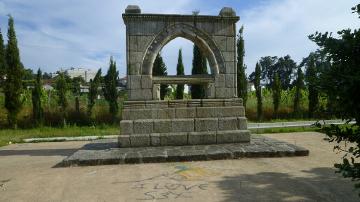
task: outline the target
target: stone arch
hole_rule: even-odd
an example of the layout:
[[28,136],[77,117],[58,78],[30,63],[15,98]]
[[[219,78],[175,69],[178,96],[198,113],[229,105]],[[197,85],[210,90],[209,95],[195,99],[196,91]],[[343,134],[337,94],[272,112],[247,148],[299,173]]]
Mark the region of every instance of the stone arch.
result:
[[157,55],[165,45],[175,38],[180,37],[190,40],[200,48],[203,54],[205,54],[210,66],[211,74],[214,76],[218,75],[225,67],[225,62],[220,50],[210,36],[209,36],[204,32],[193,26],[186,24],[182,23],[178,23],[171,26],[167,27],[162,31],[158,34],[155,37],[148,46],[145,52],[144,59],[143,59],[141,71],[143,75],[152,75],[153,64]]

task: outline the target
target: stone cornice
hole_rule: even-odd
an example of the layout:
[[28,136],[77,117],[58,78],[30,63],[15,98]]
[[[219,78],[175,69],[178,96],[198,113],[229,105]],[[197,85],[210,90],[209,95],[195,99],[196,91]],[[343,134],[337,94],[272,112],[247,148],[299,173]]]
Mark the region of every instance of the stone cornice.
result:
[[196,21],[206,22],[223,21],[229,21],[233,23],[236,23],[241,18],[238,16],[230,17],[220,16],[200,15],[188,15],[168,14],[127,14],[123,13],[122,16],[125,22],[129,20],[135,19],[138,20],[154,20],[175,21],[187,21],[191,22]]

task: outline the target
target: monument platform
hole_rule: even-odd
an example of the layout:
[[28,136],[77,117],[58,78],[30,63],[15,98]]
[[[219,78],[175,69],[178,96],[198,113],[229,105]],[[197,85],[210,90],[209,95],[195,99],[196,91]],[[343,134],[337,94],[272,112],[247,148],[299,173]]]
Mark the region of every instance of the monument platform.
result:
[[88,144],[70,156],[64,159],[58,166],[62,167],[75,166],[89,166],[115,164],[155,163],[164,162],[195,161],[217,160],[224,159],[252,158],[269,157],[307,156],[309,156],[309,151],[302,147],[296,145],[262,136],[258,135],[252,135],[250,143],[240,143],[205,145],[177,146],[142,147],[124,148],[119,148],[116,139],[98,140]]

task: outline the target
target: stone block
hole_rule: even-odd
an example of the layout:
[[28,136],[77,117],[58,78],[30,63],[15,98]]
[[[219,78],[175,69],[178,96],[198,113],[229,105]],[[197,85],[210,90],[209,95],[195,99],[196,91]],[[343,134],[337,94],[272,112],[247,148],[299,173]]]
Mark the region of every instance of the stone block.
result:
[[238,122],[238,129],[241,130],[247,130],[247,118],[243,117],[239,117],[237,118]]
[[131,120],[123,120],[121,121],[120,122],[120,129],[121,129],[120,131],[122,135],[126,135],[134,133],[133,132],[133,121]]
[[220,88],[225,87],[225,75],[223,74],[218,74],[215,78],[215,86],[216,88]]
[[226,92],[226,88],[222,87],[217,87],[215,90],[215,95],[217,99],[228,98],[229,98],[229,97]]
[[217,131],[217,142],[218,144],[229,143],[250,142],[250,132],[246,130],[229,130],[227,131]]
[[226,74],[236,74],[236,64],[233,60],[232,62],[226,62]]
[[[153,109],[154,110],[166,108],[168,107],[168,101],[166,100],[148,100],[146,101],[145,102],[146,105],[145,108]],[[153,117],[156,118],[158,117]]]
[[235,51],[235,46],[236,46],[235,42],[235,38],[233,37],[227,37],[227,46],[226,44],[227,49],[225,50],[230,51]]
[[130,136],[128,135],[121,135],[118,137],[118,141],[119,147],[129,147],[131,146],[130,141]]
[[129,120],[146,119],[151,119],[155,117],[156,117],[156,111],[155,111],[152,109],[123,109],[122,114],[122,119],[125,120]]
[[130,135],[130,139],[131,147],[139,147],[150,146],[150,135],[148,134],[132,134],[134,135]]
[[233,106],[229,107],[220,107],[216,110],[218,110],[218,116],[221,117],[244,117],[245,115],[245,111],[243,106]]
[[233,74],[226,74],[225,77],[225,87],[229,88],[233,88],[235,85],[235,81],[236,77],[235,76],[237,75]]
[[214,23],[214,30],[215,28],[213,35],[220,36],[230,36],[235,35],[234,31],[234,26],[229,22],[230,23],[222,22],[217,22],[219,23]]
[[168,104],[170,108],[176,108],[183,107],[187,107],[187,100],[169,100]]
[[215,83],[209,83],[206,90],[206,97],[210,99],[216,98],[215,97]]
[[171,119],[175,118],[175,108],[166,108],[162,109],[157,109],[157,119]]
[[225,117],[223,118],[219,118],[218,121],[218,130],[237,130],[238,128],[238,121],[237,117]]
[[135,120],[134,123],[134,133],[139,134],[149,134],[153,132],[153,120]]
[[142,62],[143,56],[144,55],[143,52],[139,52],[131,51],[129,53],[129,61],[131,61],[131,63],[139,62],[140,63]]
[[208,131],[206,132],[192,132],[188,133],[188,144],[193,145],[210,144],[216,144],[216,132],[214,131]]
[[153,37],[151,36],[140,36],[137,40],[137,51],[141,52],[145,50],[146,50],[146,48],[150,43],[153,39]]
[[162,136],[158,133],[151,133],[150,136],[150,142],[151,146],[161,146],[160,136]]
[[202,102],[202,107],[220,107],[224,105],[224,99],[203,99]]
[[193,132],[194,130],[194,119],[173,119],[172,122],[172,132]]
[[154,132],[157,133],[167,133],[172,132],[172,123],[171,119],[155,119],[154,122]]
[[151,76],[147,75],[142,75],[141,78],[141,88],[145,89],[152,88],[152,80]]
[[182,108],[175,108],[175,117],[178,118],[192,118],[196,117],[196,108],[190,107],[186,107]]
[[191,107],[200,107],[202,104],[202,100],[200,99],[190,99],[192,100],[188,100],[187,103],[188,105],[186,106]]
[[188,134],[185,132],[179,132],[177,133],[169,133],[161,134],[160,137],[161,145],[164,146],[178,146],[187,145],[188,143]]
[[195,130],[196,132],[207,131],[217,131],[218,127],[218,119],[216,118],[196,118],[195,121]]
[[139,75],[128,75],[128,83],[127,85],[128,89],[133,90],[137,89],[141,89],[141,76]]
[[140,75],[140,63],[138,62],[133,63],[129,64],[128,70],[128,74],[131,75]]
[[129,51],[137,51],[138,47],[137,49],[138,39],[137,41],[138,36],[130,36],[128,37]]
[[161,99],[160,94],[160,84],[154,84],[153,87],[153,100],[160,100]]
[[217,107],[197,107],[196,110],[196,117],[199,118],[204,118],[217,117]]
[[224,59],[226,62],[230,62],[235,61],[235,53],[233,52],[223,52],[223,55]]
[[226,51],[227,49],[227,38],[224,36],[214,36],[213,38],[218,47],[219,47],[220,51]]

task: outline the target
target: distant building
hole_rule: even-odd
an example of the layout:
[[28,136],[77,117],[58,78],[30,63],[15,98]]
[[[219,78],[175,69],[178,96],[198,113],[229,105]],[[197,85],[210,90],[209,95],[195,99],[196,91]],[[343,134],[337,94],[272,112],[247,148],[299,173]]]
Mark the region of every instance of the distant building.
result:
[[[94,78],[97,72],[91,69],[79,68],[75,68],[71,67],[73,68],[65,69],[66,70],[61,69],[60,72],[63,72],[71,78],[80,77],[82,77],[85,81],[86,82],[87,82],[91,81],[89,80]],[[58,75],[59,74],[55,73],[51,75],[54,77]]]
[[126,76],[124,77],[119,79],[118,81],[118,85],[121,87],[125,87],[126,89],[127,81],[127,77]]

